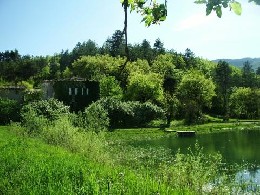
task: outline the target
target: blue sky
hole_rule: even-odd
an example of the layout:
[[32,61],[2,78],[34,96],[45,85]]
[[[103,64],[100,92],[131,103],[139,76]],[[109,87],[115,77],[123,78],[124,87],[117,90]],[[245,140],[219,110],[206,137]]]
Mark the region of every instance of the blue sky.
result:
[[[71,49],[79,42],[87,41],[89,39],[94,40],[100,47],[117,29],[122,30],[124,19],[123,10],[120,4],[120,0],[15,0],[0,0],[0,16],[1,20],[0,33],[0,51],[16,49],[23,55],[52,55],[55,53],[60,53],[62,49]],[[193,4],[194,0],[187,0],[183,1],[175,0],[170,0],[168,3],[168,15],[167,20],[159,25],[155,25],[148,28],[144,26],[144,23],[140,23],[142,18],[137,14],[133,13],[129,16],[128,33],[130,43],[141,43],[143,39],[147,39],[152,45],[157,38],[161,39],[167,49],[173,49],[179,52],[184,52],[186,48],[190,48],[196,55],[207,59],[228,58],[260,57],[260,27],[259,23],[260,15],[260,6],[257,6],[252,3],[247,3],[247,0],[241,0],[243,9],[242,15],[238,16],[228,10],[225,10],[220,20],[214,13],[209,16],[205,16],[205,5],[199,5]]]

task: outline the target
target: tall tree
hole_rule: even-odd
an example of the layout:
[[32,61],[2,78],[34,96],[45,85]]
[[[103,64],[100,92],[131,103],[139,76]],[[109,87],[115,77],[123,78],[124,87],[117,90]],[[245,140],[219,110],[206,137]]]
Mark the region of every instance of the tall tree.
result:
[[223,107],[222,108],[224,117],[223,120],[228,120],[229,118],[229,108],[228,103],[229,95],[231,84],[231,69],[228,63],[224,61],[219,61],[216,68],[215,73],[215,80],[217,84],[217,89],[219,94],[220,94],[223,104],[222,103]]
[[111,38],[108,38],[105,44],[106,49],[109,53],[110,55],[114,57],[121,56],[125,56],[125,48],[124,41],[125,43],[124,36],[124,35],[122,31],[118,30],[116,30],[112,36]]
[[155,41],[154,46],[153,44],[153,48],[155,55],[156,56],[161,54],[165,54],[165,50],[163,42],[161,42],[161,41],[158,37]]
[[212,102],[212,97],[215,96],[215,86],[212,80],[211,79],[207,79],[202,73],[194,70],[191,70],[183,76],[182,80],[178,86],[178,95],[179,99],[182,104],[184,110],[185,116],[185,122],[188,124],[196,123],[199,122],[199,121],[202,116],[202,108],[205,107],[210,107]]
[[141,44],[141,59],[143,59],[147,60],[149,64],[151,64],[154,58],[152,47],[151,48],[150,42],[145,39],[144,39],[142,43]]
[[197,62],[196,61],[195,55],[188,47],[185,51],[184,55],[184,59],[186,64],[186,68],[188,69],[196,67]]
[[256,76],[251,64],[249,63],[251,62],[247,61],[245,62],[244,62],[242,70],[242,82],[244,87],[248,87],[253,88],[251,87],[256,87]]

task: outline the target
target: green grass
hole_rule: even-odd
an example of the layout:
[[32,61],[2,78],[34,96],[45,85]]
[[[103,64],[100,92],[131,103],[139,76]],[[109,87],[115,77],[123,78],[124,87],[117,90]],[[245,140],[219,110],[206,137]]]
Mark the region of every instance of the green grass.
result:
[[[200,148],[195,153],[183,155],[178,153],[174,156],[167,150],[163,148],[143,147],[134,147],[127,144],[128,141],[147,139],[154,139],[160,137],[170,135],[156,128],[148,129],[133,129],[117,130],[105,134],[105,140],[103,134],[95,136],[76,132],[68,125],[64,122],[45,131],[49,135],[39,136],[30,139],[27,134],[22,133],[18,126],[0,127],[0,194],[202,194],[227,194],[241,187],[234,184],[232,177],[226,176],[226,172],[222,172],[223,165],[221,161],[221,156],[217,155],[204,155]],[[205,190],[205,186],[219,179],[221,177],[221,182],[209,191]],[[63,133],[63,137],[59,137],[59,133]],[[103,147],[99,146],[102,141]],[[202,129],[207,128],[206,124]],[[72,136],[71,131],[76,135]],[[99,159],[109,159],[100,161]],[[97,156],[93,155],[97,152]],[[89,150],[85,149],[87,146]]]
[[0,127],[0,177],[0,194],[155,194],[159,192],[166,194],[176,194],[181,191],[174,190],[168,186],[159,182],[153,178],[147,175],[137,174],[125,167],[115,167],[97,163],[80,154],[72,153],[60,147],[47,145],[38,139],[32,139],[20,137],[9,131],[8,127]]

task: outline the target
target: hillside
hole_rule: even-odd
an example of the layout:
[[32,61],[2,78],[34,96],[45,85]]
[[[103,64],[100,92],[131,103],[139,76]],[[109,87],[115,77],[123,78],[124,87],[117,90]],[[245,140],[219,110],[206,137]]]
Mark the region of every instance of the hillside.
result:
[[247,61],[249,61],[251,64],[253,69],[256,70],[259,66],[260,68],[260,58],[243,58],[241,59],[221,59],[213,60],[213,62],[217,62],[221,60],[223,60],[229,63],[230,64],[238,67],[241,68],[243,67],[243,63]]

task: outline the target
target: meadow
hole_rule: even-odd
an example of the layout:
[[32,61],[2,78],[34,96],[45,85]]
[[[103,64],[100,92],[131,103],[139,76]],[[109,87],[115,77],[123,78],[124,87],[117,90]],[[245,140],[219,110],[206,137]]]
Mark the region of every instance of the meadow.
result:
[[[126,143],[130,141],[145,139],[153,139],[170,135],[157,128],[141,129],[119,129],[112,132],[101,132],[99,133],[78,131],[63,119],[45,129],[41,134],[35,135],[29,135],[25,129],[19,125],[3,126],[0,127],[0,151],[1,155],[0,162],[1,166],[0,171],[0,194],[224,194],[248,192],[248,184],[237,184],[232,174],[235,170],[227,169],[220,154],[208,155],[203,153],[203,149],[197,144],[196,151],[185,155],[178,152],[174,155],[165,148],[155,147],[134,147]],[[253,193],[259,192],[259,189],[254,189]],[[224,125],[223,130],[229,125]],[[205,126],[201,126],[201,129],[205,128]]]

